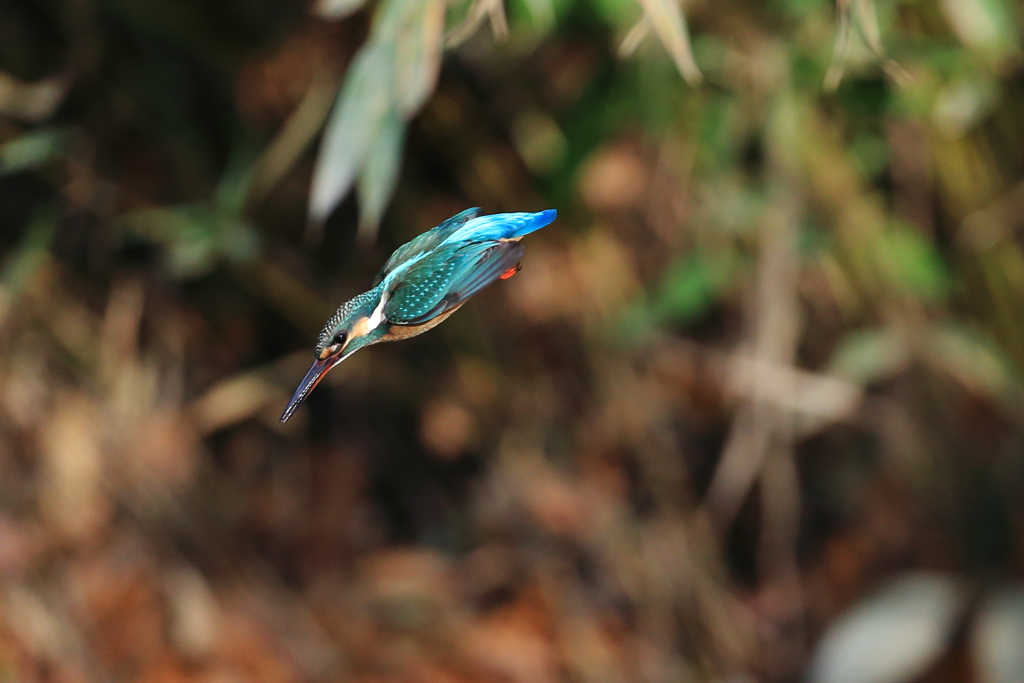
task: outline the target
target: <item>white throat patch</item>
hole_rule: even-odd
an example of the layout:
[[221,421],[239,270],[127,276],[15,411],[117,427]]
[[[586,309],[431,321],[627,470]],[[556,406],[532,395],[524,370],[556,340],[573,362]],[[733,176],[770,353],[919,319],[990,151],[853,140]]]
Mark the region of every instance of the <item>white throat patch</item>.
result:
[[387,290],[385,290],[378,305],[373,312],[368,320],[369,330],[375,329],[384,321],[384,309],[389,299],[389,296]]
[[384,321],[384,309],[389,298],[388,293],[385,291],[379,303],[369,317],[359,320],[353,327],[350,334],[350,339],[363,336],[375,329]]

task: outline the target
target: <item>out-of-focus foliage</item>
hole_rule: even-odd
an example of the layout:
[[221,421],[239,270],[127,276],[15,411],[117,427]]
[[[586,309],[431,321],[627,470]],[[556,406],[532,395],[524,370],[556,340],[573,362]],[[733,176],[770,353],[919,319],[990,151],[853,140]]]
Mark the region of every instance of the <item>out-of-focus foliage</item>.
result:
[[[434,89],[441,60],[443,27],[446,9],[445,0],[382,0],[377,7],[370,35],[352,63],[327,126],[312,180],[309,213],[317,242],[321,225],[342,200],[358,177],[362,237],[373,237],[397,181],[406,121],[418,112]],[[674,0],[639,0],[644,13],[625,38],[621,52],[631,54],[646,34],[654,30],[671,55],[680,73],[691,83],[699,83],[701,75],[694,61],[682,7]],[[489,17],[495,36],[504,40],[509,32],[502,0],[472,0],[462,25],[452,30],[446,43],[459,46],[477,31],[485,18]],[[551,0],[533,0],[534,24],[550,30]],[[318,13],[327,17],[346,16],[357,4],[324,2],[317,6]],[[528,161],[537,155],[526,152],[523,158]]]
[[[1024,552],[1024,11],[1013,0],[686,0],[352,0],[212,2],[201,0],[0,2],[0,680],[308,680],[526,683],[632,681],[1020,681]],[[337,368],[286,426],[276,419],[307,364],[316,331],[339,303],[365,288],[393,248],[470,205],[492,212],[558,208],[559,221],[527,239],[523,272],[480,295],[430,335],[361,352]]]

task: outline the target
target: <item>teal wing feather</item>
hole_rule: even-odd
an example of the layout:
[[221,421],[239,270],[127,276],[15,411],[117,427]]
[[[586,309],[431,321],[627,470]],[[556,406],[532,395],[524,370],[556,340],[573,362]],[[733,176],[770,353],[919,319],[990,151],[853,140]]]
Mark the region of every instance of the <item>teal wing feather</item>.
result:
[[482,210],[478,207],[473,207],[451,217],[432,229],[420,235],[396,250],[387,261],[373,282],[374,287],[380,283],[393,271],[404,263],[424,253],[435,249],[456,231],[472,219],[478,217]]
[[393,292],[384,310],[385,317],[393,324],[408,325],[421,324],[460,304],[497,279],[520,260],[525,250],[517,242],[461,242],[446,245],[427,258],[411,266]]

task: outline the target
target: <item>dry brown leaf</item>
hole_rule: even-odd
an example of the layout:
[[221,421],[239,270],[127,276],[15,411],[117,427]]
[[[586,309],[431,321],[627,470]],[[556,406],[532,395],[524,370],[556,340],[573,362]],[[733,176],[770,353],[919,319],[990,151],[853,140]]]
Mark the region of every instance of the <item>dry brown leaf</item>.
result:
[[44,423],[40,434],[42,462],[40,489],[40,504],[43,516],[51,522],[59,533],[72,539],[81,540],[96,534],[109,520],[113,509],[106,490],[105,465],[101,441],[101,420],[95,403],[88,397],[76,394],[66,394],[58,396],[52,417]]

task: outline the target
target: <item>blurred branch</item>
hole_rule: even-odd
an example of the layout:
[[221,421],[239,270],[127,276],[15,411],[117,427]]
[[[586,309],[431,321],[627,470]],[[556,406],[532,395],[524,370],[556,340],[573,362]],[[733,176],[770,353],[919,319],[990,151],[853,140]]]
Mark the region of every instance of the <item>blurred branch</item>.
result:
[[240,283],[249,288],[274,307],[297,328],[309,335],[315,334],[334,309],[315,291],[272,260],[261,257],[257,257],[245,263],[234,264],[233,270]]
[[3,72],[0,72],[0,114],[28,122],[35,123],[48,119],[52,115],[63,100],[71,85],[71,79],[66,76],[55,76],[33,83],[24,83]]
[[846,422],[853,419],[864,398],[864,390],[861,385],[833,375],[811,371],[738,352],[727,353],[683,340],[665,341],[659,343],[657,362],[659,372],[671,376],[677,374],[679,368],[691,366],[695,363],[706,368],[714,376],[724,377],[723,388],[730,399],[746,403],[758,400],[768,403],[774,410],[791,414],[795,438],[808,438],[833,424]]
[[851,21],[850,17],[852,0],[836,0],[837,11],[836,20],[836,35],[832,57],[824,82],[824,86],[827,91],[833,91],[837,89],[842,78],[849,49]]
[[[739,408],[706,495],[705,506],[720,538],[725,537],[755,481],[760,479],[762,516],[759,562],[763,585],[773,585],[785,594],[792,613],[786,616],[795,626],[776,635],[766,664],[775,676],[784,677],[798,673],[806,648],[803,626],[803,601],[796,555],[800,523],[800,490],[793,449],[796,435],[792,413],[776,409],[766,397],[772,394],[796,395],[796,389],[784,374],[771,379],[762,374],[752,374],[749,380],[753,400]],[[803,215],[803,197],[797,172],[796,141],[800,133],[790,90],[785,87],[777,94],[766,124],[768,210],[760,231],[761,251],[752,305],[754,358],[761,363],[795,365],[803,324],[798,293],[800,266],[797,228]]]
[[624,37],[620,45],[618,53],[620,58],[627,58],[633,55],[636,50],[643,41],[650,33],[652,28],[650,21],[645,14],[632,26]]
[[[796,227],[802,211],[799,190],[788,166],[791,154],[781,150],[793,140],[795,120],[788,108],[781,114],[787,95],[777,95],[774,115],[769,125],[770,185],[771,206],[761,230],[762,249],[752,311],[753,318],[754,356],[761,363],[790,365],[794,363],[801,327],[797,287],[799,268]],[[740,408],[709,489],[705,503],[720,531],[728,529],[772,448],[791,449],[792,436],[790,415],[775,409],[765,397],[777,393],[791,395],[795,392],[791,385],[767,384],[765,375],[753,375],[749,381],[753,394],[752,402]],[[776,381],[790,378],[783,374]]]

